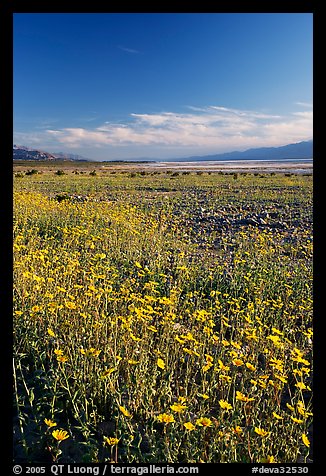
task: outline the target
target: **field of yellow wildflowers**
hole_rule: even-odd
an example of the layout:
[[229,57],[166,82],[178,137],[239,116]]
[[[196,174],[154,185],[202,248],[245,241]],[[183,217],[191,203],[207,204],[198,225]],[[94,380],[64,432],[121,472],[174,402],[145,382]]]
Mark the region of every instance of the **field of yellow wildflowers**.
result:
[[287,174],[243,174],[99,171],[92,175],[69,172],[61,175],[48,171],[38,174],[18,174],[14,179],[14,406],[14,458],[16,462],[168,462],[172,463],[241,462],[310,462],[312,455],[312,176]]

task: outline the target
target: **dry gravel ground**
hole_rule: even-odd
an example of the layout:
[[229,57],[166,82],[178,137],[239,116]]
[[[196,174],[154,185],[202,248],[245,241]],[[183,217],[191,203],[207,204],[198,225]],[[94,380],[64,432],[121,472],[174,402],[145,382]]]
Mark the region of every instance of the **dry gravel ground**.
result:
[[151,162],[147,163],[125,162],[98,162],[58,161],[52,162],[14,161],[13,172],[24,172],[37,166],[38,170],[46,171],[67,170],[75,169],[81,172],[83,171],[87,172],[91,169],[107,171],[115,170],[120,171],[141,171],[154,172],[171,170],[174,171],[191,171],[235,173],[247,172],[250,173],[280,173],[313,174],[313,160],[299,160],[286,162],[282,161],[246,161],[218,162],[214,161],[198,162]]

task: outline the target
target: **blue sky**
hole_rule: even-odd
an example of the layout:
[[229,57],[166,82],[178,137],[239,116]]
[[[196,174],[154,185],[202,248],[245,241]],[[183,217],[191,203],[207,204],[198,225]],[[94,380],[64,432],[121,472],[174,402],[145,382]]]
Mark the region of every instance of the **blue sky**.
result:
[[85,14],[14,14],[14,143],[54,152],[61,151],[78,154],[96,160],[124,159],[142,157],[157,159],[165,159],[208,154],[266,146],[277,146],[312,138],[312,31],[313,15],[305,13],[229,13],[179,13]]

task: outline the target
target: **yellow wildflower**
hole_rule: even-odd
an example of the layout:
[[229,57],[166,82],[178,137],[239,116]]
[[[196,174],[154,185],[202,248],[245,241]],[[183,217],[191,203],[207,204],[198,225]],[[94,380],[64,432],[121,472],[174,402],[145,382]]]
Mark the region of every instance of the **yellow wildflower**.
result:
[[281,375],[276,374],[273,376],[279,380],[284,383],[287,383],[287,379],[286,377]]
[[256,427],[255,427],[254,431],[260,436],[264,437],[268,435],[269,433],[269,432],[263,429]]
[[279,415],[275,412],[272,413],[272,414],[274,417],[275,418],[278,420],[282,420],[283,418],[283,417]]
[[205,417],[202,417],[196,420],[196,424],[199,426],[207,427],[211,427],[212,425],[212,421],[210,419]]
[[219,404],[221,408],[227,410],[227,411],[232,409],[232,405],[227,402],[228,401],[223,400],[219,400]]
[[202,394],[198,393],[197,395],[205,400],[209,399],[209,395],[205,394]]
[[104,435],[104,441],[107,445],[112,446],[117,445],[119,441],[119,439],[114,437],[105,437]]
[[297,419],[296,417],[290,416],[290,417],[295,423],[300,424],[304,422],[302,419]]
[[219,377],[222,380],[227,382],[231,382],[232,378],[229,376],[224,374],[220,374]]
[[301,436],[302,440],[306,447],[307,445],[308,449],[310,446],[310,442],[307,436],[305,435],[307,434],[302,434]]
[[276,463],[276,461],[274,457],[275,456],[270,455],[270,456],[265,457],[267,458],[263,458],[259,461],[262,463]]
[[230,370],[230,367],[223,364],[222,360],[219,359],[218,362],[220,370],[227,372]]
[[277,335],[270,335],[266,337],[268,338],[267,339],[271,340],[274,344],[278,346],[280,343],[280,337]]
[[56,426],[58,426],[56,425],[58,424],[53,421],[49,419],[44,419],[45,424],[50,428]]
[[176,403],[170,406],[170,408],[174,411],[178,413],[182,413],[187,407],[186,405],[182,405],[181,403]]
[[236,358],[238,359],[234,359],[232,362],[234,365],[238,367],[238,366],[242,366],[244,364],[243,360]]
[[157,420],[162,423],[166,423],[167,424],[175,421],[173,415],[169,415],[165,413],[158,415]]
[[254,398],[250,398],[246,396],[241,392],[240,391],[236,391],[236,400],[243,401],[243,402],[247,402],[254,401]]
[[248,369],[252,371],[256,371],[256,367],[254,367],[251,363],[247,362],[245,363],[247,364],[245,364]]
[[299,401],[298,403],[297,401],[297,410],[299,414],[306,418],[313,415],[313,413],[309,412],[306,411],[304,402]]
[[213,365],[211,362],[207,362],[206,365],[205,364],[202,368],[203,372],[205,372],[209,370]]
[[240,435],[244,432],[243,431],[241,427],[237,425],[238,426],[234,427],[233,431],[238,435]]
[[162,369],[166,368],[165,367],[165,364],[163,360],[160,358],[158,358],[157,361],[157,366]]
[[112,373],[118,369],[114,368],[116,367],[105,370],[101,373],[101,377],[102,379],[107,377]]
[[186,429],[190,431],[194,430],[196,428],[195,425],[194,425],[190,422],[186,422],[183,424]]
[[117,407],[119,408],[119,409],[124,415],[125,416],[129,418],[132,417],[132,416],[128,410],[122,406]]
[[52,431],[52,436],[59,442],[64,440],[70,437],[67,431],[59,429]]

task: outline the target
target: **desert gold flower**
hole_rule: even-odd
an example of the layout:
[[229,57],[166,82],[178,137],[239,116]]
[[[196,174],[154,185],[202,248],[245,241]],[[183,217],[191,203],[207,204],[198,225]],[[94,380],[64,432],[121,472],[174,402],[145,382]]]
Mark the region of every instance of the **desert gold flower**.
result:
[[171,423],[175,421],[173,415],[168,414],[164,413],[160,414],[159,414],[157,418],[159,422],[169,424],[167,423]]
[[220,373],[219,377],[222,381],[231,382],[232,380],[232,379],[229,375],[221,374]]
[[128,410],[124,407],[122,406],[117,407],[119,408],[119,409],[123,414],[125,416],[129,418],[133,417],[132,416]]
[[242,366],[244,364],[243,360],[242,360],[238,358],[235,359],[231,362],[236,366]]
[[225,400],[219,400],[219,404],[222,409],[227,410],[227,411],[232,409],[232,405],[230,404]]
[[307,389],[307,386],[302,382],[298,382],[294,385],[301,390],[303,390]]
[[255,427],[254,431],[260,436],[265,437],[269,434],[269,432],[261,428],[257,427]]
[[300,401],[298,401],[297,404],[297,410],[299,414],[306,418],[313,415],[313,413],[306,411],[304,402]]
[[308,447],[310,447],[310,442],[307,436],[305,436],[307,435],[303,433],[301,436],[301,438],[306,447],[310,448]]
[[129,334],[132,340],[136,342],[139,342],[141,339],[142,338],[136,337],[131,331],[130,334]]
[[109,375],[117,370],[118,369],[114,367],[106,370],[105,370],[101,373],[101,377],[102,379],[108,377]]
[[52,329],[50,328],[47,329],[48,335],[50,335],[52,337],[56,337],[56,335]]
[[202,368],[203,372],[207,372],[213,365],[211,362],[207,362],[206,365],[205,364]]
[[209,399],[209,395],[205,394],[202,394],[198,393],[197,395],[205,400]]
[[82,348],[80,350],[81,354],[85,355],[86,356],[98,357],[101,352],[101,350],[98,350],[92,347],[86,350]]
[[64,440],[70,437],[67,431],[61,429],[57,429],[52,432],[52,436],[59,442]]
[[293,412],[295,410],[293,406],[288,403],[286,403],[287,408],[288,408]]
[[166,368],[165,367],[165,364],[163,360],[160,358],[158,358],[157,361],[157,366],[162,369]]
[[251,364],[252,363],[246,362],[246,364],[245,364],[248,369],[252,371],[255,371],[256,369],[256,367]]
[[112,437],[105,437],[104,435],[104,443],[110,446],[113,446],[118,444],[119,440],[118,438]]
[[254,398],[250,398],[246,396],[241,392],[240,391],[236,391],[236,400],[243,401],[243,402],[247,402],[254,401]]
[[269,455],[271,456],[267,456],[266,458],[263,458],[259,461],[262,463],[276,463],[276,461],[273,455]]
[[276,378],[282,382],[285,383],[287,383],[287,377],[281,375],[275,374],[275,378]]
[[237,435],[241,435],[243,432],[243,431],[241,427],[237,425],[238,426],[235,426],[233,430],[235,434],[236,433]]
[[49,419],[44,419],[45,424],[50,428],[58,425],[57,424],[57,423]]
[[190,422],[186,422],[182,425],[188,430],[191,431],[195,429],[197,427]]
[[275,412],[272,413],[275,419],[276,418],[278,420],[282,420],[283,418],[283,417],[279,415]]
[[196,424],[199,426],[206,427],[210,427],[212,426],[212,422],[209,418],[203,417],[200,418],[196,420]]
[[186,405],[182,405],[181,403],[176,403],[170,406],[170,408],[174,411],[178,413],[182,413],[187,407]]
[[228,347],[226,346],[230,346],[230,342],[228,340],[224,339],[220,342],[222,342],[223,346]]
[[228,372],[230,369],[230,367],[223,364],[225,363],[221,362],[223,361],[219,359],[218,362],[219,365],[219,369],[225,372]]
[[302,419],[299,419],[295,417],[291,416],[290,417],[295,423],[300,424],[304,422]]
[[57,361],[63,363],[67,362],[68,361],[68,357],[63,355],[57,355]]
[[280,343],[280,337],[277,335],[270,335],[265,338],[271,340],[277,347]]

